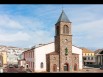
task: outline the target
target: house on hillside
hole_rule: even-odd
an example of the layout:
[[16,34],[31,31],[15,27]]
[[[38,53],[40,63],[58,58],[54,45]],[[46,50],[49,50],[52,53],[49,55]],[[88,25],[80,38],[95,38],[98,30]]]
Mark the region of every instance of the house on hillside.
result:
[[94,51],[96,59],[96,65],[103,65],[103,49],[99,49],[95,51]]

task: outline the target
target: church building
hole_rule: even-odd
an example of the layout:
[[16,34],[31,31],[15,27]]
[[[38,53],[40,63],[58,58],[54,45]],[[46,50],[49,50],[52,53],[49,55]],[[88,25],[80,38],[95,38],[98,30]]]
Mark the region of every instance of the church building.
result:
[[51,43],[42,45],[40,46],[34,47],[26,51],[24,51],[22,55],[23,55],[23,59],[25,59],[26,63],[26,64],[28,67],[30,69],[35,72],[40,72],[44,71],[51,72],[66,72],[79,71],[77,70],[82,69],[82,49],[72,45],[72,33],[71,29],[72,25],[70,24],[72,24],[70,20],[68,18],[63,10],[62,11],[62,12],[56,24],[55,25],[55,38],[54,36],[55,41]]
[[78,70],[79,60],[79,54],[73,54],[72,51],[72,36],[71,27],[71,23],[69,19],[67,17],[64,11],[63,10],[56,24],[55,25],[55,32],[56,30],[55,35],[55,51],[50,53],[46,55],[47,59],[46,57],[47,65],[47,71],[53,72],[54,71],[62,71],[60,72],[65,71],[75,71],[73,70],[77,71]]

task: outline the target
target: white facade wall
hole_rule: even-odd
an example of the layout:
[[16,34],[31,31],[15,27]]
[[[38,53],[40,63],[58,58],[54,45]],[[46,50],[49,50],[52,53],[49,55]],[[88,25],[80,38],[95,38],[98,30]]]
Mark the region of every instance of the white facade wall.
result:
[[23,60],[24,61],[20,61],[20,65],[18,66],[22,66],[25,67],[26,62]]
[[[39,47],[34,50],[34,61],[35,65],[34,63],[35,67],[34,65],[35,68],[34,68],[36,72],[39,72],[46,71],[46,54],[51,53],[49,52],[54,52],[55,50],[55,44],[53,43],[49,43],[51,44],[48,44],[44,46]],[[80,54],[79,55],[79,69],[82,69],[82,49],[78,48],[79,47],[72,46],[72,53]],[[40,66],[41,62],[43,62],[44,66],[42,69]],[[29,58],[28,60],[30,60]]]
[[[35,61],[35,67],[34,65],[35,68],[36,73],[37,72],[46,71],[46,54],[51,53],[49,52],[54,52],[55,48],[54,50],[54,43],[50,43],[50,44],[39,47],[35,49],[34,54],[34,61],[35,59],[34,63]],[[41,62],[43,62],[43,66],[44,65],[42,69],[40,66]]]
[[82,69],[83,64],[82,55],[82,49],[79,48],[75,46],[72,46],[72,53],[80,54],[79,55],[79,69]]

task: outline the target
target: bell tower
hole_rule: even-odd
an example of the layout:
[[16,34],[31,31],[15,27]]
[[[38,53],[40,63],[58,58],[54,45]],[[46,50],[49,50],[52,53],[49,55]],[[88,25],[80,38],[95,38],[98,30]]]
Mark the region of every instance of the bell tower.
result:
[[72,71],[72,37],[71,26],[71,22],[70,21],[63,10],[62,11],[62,12],[56,24],[55,25],[55,52],[58,52],[59,54],[59,71]]

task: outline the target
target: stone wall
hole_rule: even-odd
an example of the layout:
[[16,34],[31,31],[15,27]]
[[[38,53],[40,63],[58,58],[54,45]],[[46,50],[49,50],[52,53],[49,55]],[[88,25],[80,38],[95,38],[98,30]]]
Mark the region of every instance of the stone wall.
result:
[[[74,56],[72,58],[73,70],[74,71],[78,71],[79,69],[79,56],[80,55],[76,54],[71,55]],[[76,64],[77,69],[75,70],[74,68]]]
[[[59,55],[50,55],[50,72],[58,72],[59,70]],[[57,69],[56,71],[53,70],[54,66],[55,64],[57,66],[56,70]]]

